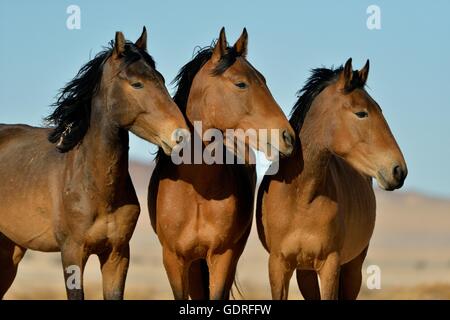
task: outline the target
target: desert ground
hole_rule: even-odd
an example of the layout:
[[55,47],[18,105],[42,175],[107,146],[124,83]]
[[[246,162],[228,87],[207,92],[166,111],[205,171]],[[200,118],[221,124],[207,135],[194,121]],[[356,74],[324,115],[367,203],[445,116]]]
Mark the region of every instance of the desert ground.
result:
[[[363,271],[364,281],[359,299],[450,299],[450,199],[439,199],[418,193],[397,191],[388,193],[377,189],[377,222]],[[162,263],[160,244],[150,225],[146,203],[146,192],[152,166],[132,161],[130,170],[141,202],[142,212],[134,235],[131,242],[131,258],[125,295],[125,299],[172,299],[172,295]],[[59,253],[43,253],[29,251],[20,265],[17,278],[4,299],[66,299]],[[254,227],[239,263],[238,272],[238,279],[243,295],[240,299],[270,299],[270,291],[267,268],[268,256],[259,241]],[[97,258],[93,255],[88,262],[85,273],[85,290],[87,299],[102,299],[99,264]],[[367,268],[370,264],[378,266],[381,271],[381,289],[369,289],[366,284]],[[290,299],[301,299],[295,279],[291,280]]]

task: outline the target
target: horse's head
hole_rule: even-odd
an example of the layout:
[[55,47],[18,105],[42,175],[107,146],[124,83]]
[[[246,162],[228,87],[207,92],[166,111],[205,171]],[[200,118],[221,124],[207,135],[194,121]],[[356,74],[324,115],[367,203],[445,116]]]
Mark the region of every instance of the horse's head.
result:
[[377,179],[379,185],[386,190],[392,190],[402,187],[407,174],[407,167],[401,151],[395,139],[392,134],[379,106],[364,89],[369,74],[369,60],[360,71],[353,71],[351,58],[349,59],[335,81],[326,87],[316,98],[310,112],[310,116],[319,115],[324,124],[318,133],[326,137],[324,147],[345,160],[356,169],[361,172]]
[[233,47],[228,47],[224,29],[222,28],[218,41],[210,53],[210,58],[204,64],[193,79],[190,91],[188,107],[186,111],[187,116],[191,121],[202,120],[205,128],[216,128],[223,131],[227,129],[241,129],[245,131],[252,128],[256,133],[255,148],[266,151],[266,144],[261,148],[260,137],[260,129],[267,129],[269,136],[272,132],[271,129],[277,129],[277,137],[270,137],[269,141],[277,141],[278,149],[284,156],[292,153],[295,136],[293,130],[282,111],[269,90],[263,75],[246,60],[248,35],[245,29]]
[[109,58],[105,61],[100,89],[106,100],[106,109],[101,111],[108,113],[111,120],[120,127],[125,128],[142,138],[160,146],[168,155],[177,142],[184,137],[187,127],[183,115],[171,98],[165,86],[163,76],[156,70],[154,60],[147,54],[147,33],[144,27],[141,37],[135,43],[127,42],[121,32],[116,32],[114,47]]

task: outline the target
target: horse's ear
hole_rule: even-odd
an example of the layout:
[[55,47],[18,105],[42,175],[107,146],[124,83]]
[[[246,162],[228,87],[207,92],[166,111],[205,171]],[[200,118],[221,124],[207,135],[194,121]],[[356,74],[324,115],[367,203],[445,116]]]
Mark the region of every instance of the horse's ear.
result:
[[225,54],[227,49],[227,42],[225,33],[225,29],[223,26],[220,32],[219,38],[213,50],[213,53],[211,59],[213,63],[217,63]]
[[246,28],[244,28],[242,33],[240,37],[234,45],[234,48],[237,54],[245,58],[247,54],[248,38],[248,34]]
[[145,26],[144,25],[142,33],[138,40],[135,42],[135,46],[140,49],[146,51],[147,49],[147,31]]
[[340,87],[341,89],[345,90],[349,90],[351,87],[353,76],[352,58],[349,58],[345,64],[342,72],[339,79]]
[[370,64],[368,59],[366,62],[366,63],[362,69],[358,72],[360,80],[361,80],[362,85],[365,85],[368,78]]
[[115,36],[114,49],[114,56],[116,57],[120,57],[123,53],[125,50],[125,42],[126,44],[125,38],[122,32],[116,32]]

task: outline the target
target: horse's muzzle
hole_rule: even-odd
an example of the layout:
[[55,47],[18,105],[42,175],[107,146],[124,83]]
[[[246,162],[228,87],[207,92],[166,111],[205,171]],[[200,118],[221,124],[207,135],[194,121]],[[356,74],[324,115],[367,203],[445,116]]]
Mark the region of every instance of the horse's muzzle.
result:
[[289,156],[292,154],[294,147],[295,137],[291,134],[286,129],[282,131],[281,136],[283,143],[282,147],[281,145],[279,149],[279,150],[283,157],[284,156]]
[[386,190],[390,191],[401,188],[403,185],[408,173],[407,167],[405,165],[401,165],[396,163],[391,166],[391,169],[384,168],[379,171],[377,175],[377,179],[381,187]]

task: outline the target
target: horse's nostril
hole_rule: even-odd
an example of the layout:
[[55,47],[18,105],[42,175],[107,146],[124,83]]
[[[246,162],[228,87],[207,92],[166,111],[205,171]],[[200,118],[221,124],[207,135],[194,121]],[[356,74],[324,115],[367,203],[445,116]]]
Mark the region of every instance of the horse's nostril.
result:
[[403,172],[403,171],[400,166],[396,165],[393,170],[393,176],[397,181],[401,181],[402,180],[404,175]]
[[283,133],[283,138],[286,144],[287,145],[289,146],[293,146],[293,140],[294,140],[292,136],[291,135],[287,130],[284,130]]

